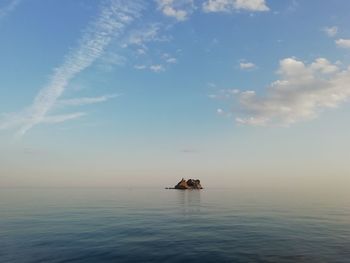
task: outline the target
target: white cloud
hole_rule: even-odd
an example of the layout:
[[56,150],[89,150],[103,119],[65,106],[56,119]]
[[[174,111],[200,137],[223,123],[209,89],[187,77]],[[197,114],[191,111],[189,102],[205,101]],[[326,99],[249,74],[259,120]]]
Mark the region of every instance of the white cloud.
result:
[[320,72],[324,74],[328,74],[337,72],[339,69],[336,62],[336,64],[331,64],[327,59],[323,58],[318,58],[310,65],[310,69],[314,72]]
[[166,63],[171,64],[175,64],[177,63],[177,59],[169,54],[168,53],[164,53],[162,56],[162,59],[164,59]]
[[307,64],[294,58],[287,58],[280,61],[280,66],[278,72],[280,79],[272,83],[264,94],[259,95],[254,91],[241,91],[227,95],[235,101],[236,113],[240,112],[236,119],[237,123],[248,125],[289,125],[301,121],[309,120],[317,117],[319,113],[328,108],[336,108],[343,102],[347,101],[350,96],[350,67],[346,69],[341,69],[336,65],[323,58],[316,59],[313,63]]
[[267,118],[261,117],[257,118],[253,117],[249,117],[244,119],[238,117],[235,119],[238,124],[254,126],[266,126],[266,124],[268,120]]
[[0,19],[4,18],[6,16],[11,12],[20,4],[21,0],[8,0],[5,5],[0,5]]
[[111,52],[107,52],[109,53],[106,53],[100,58],[97,67],[98,65],[98,68],[107,72],[111,72],[117,66],[123,66],[127,63],[127,59],[125,57],[118,54]]
[[219,107],[216,111],[216,114],[223,117],[228,118],[232,117],[231,116],[231,113],[230,112],[226,112],[226,111],[220,108]]
[[332,37],[336,36],[338,32],[338,27],[334,26],[330,27],[325,27],[322,29],[326,34],[327,36]]
[[165,40],[159,37],[160,31],[161,29],[160,24],[152,24],[140,29],[134,30],[130,32],[128,38],[124,44],[125,48],[129,45],[134,45],[143,46],[145,43],[155,41],[160,41]]
[[145,65],[135,65],[134,68],[138,70],[144,70],[148,69],[156,73],[159,73],[165,71],[165,67],[163,65],[159,64],[154,64],[149,66]]
[[[172,37],[163,33],[164,29],[164,25],[157,23],[151,23],[153,24],[144,25],[140,28],[132,30],[128,33],[126,37],[122,41],[121,47],[126,48],[130,48],[134,51],[138,58],[145,58],[148,53],[152,54],[152,49],[149,50],[148,43],[155,42],[166,42],[171,41]],[[143,62],[137,62],[143,64]]]
[[145,55],[147,53],[147,49],[145,48],[138,48],[136,51],[138,55]]
[[145,65],[135,65],[134,68],[140,70],[146,69],[148,67]]
[[216,94],[209,94],[208,97],[212,99],[225,100],[232,98],[232,96],[240,93],[241,92],[237,89],[222,89]]
[[163,14],[167,16],[172,17],[179,21],[183,21],[187,19],[193,8],[193,0],[157,0],[158,6],[158,7],[162,12]]
[[158,73],[164,71],[165,71],[165,69],[163,65],[158,64],[156,65],[152,65],[149,67],[151,71]]
[[337,46],[341,48],[350,48],[350,39],[339,39],[335,41]]
[[266,11],[270,10],[266,3],[265,0],[208,0],[203,3],[202,7],[204,12],[231,12],[235,10],[243,10],[256,12],[261,11]]
[[61,100],[57,101],[57,106],[81,106],[86,105],[99,103],[104,102],[110,99],[114,98],[118,96],[117,94],[112,94],[114,95],[106,95],[95,97],[86,97],[70,99]]
[[246,10],[251,11],[268,11],[269,9],[266,4],[265,0],[236,0],[235,3],[235,8],[238,9]]
[[240,62],[240,69],[245,70],[250,70],[256,68],[256,65],[254,63],[250,62]]
[[225,113],[225,111],[223,109],[219,108],[218,107],[217,111],[216,111],[218,115],[224,115]]
[[166,58],[166,62],[170,64],[176,64],[177,63],[177,59],[172,57],[171,57],[167,59]]
[[[114,37],[120,36],[126,26],[134,20],[140,13],[140,6],[123,0],[109,0],[108,6],[104,6],[98,19],[87,28],[80,41],[80,45],[66,56],[63,64],[55,69],[47,85],[39,91],[33,103],[28,109],[16,116],[15,122],[22,124],[18,133],[20,135],[24,134],[35,125],[45,121],[48,113],[52,110],[72,79],[78,74],[94,63],[104,52],[106,48]],[[9,126],[3,123],[0,127]],[[10,119],[9,123],[14,123]]]
[[183,10],[177,10],[172,7],[173,6],[169,6],[171,5],[163,7],[163,12],[166,16],[175,17],[177,20],[182,21],[187,19],[187,12]]

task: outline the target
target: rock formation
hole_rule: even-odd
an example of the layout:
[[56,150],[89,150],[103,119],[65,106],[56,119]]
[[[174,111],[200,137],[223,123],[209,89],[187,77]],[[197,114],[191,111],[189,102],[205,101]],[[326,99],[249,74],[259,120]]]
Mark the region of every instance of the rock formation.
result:
[[179,189],[183,190],[188,189],[203,189],[200,183],[200,180],[196,179],[189,179],[186,181],[183,177],[182,179],[175,187],[175,189]]

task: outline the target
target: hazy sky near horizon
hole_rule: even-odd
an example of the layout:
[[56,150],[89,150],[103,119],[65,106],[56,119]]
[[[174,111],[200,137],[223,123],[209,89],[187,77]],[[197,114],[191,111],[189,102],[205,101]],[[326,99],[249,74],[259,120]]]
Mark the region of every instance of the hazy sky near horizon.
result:
[[197,177],[213,185],[257,182],[269,184],[286,178],[314,182],[321,178],[342,182],[349,180],[350,118],[350,2],[346,0],[329,1],[325,0],[144,0],[58,1],[0,0],[0,186],[84,186],[157,185],[172,184],[182,177]]

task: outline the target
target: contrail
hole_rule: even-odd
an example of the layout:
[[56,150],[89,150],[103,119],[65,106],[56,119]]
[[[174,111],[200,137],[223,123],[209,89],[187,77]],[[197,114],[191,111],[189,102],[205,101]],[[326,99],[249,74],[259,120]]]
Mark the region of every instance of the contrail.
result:
[[46,115],[55,105],[57,100],[63,93],[72,79],[79,73],[88,67],[103,54],[106,48],[110,43],[112,39],[120,36],[126,27],[140,15],[142,7],[134,1],[132,2],[125,0],[110,0],[107,5],[103,6],[100,14],[96,21],[90,24],[80,40],[78,48],[74,49],[66,56],[62,65],[55,69],[48,84],[43,88],[39,92],[35,98],[33,103],[27,110],[25,114],[26,116],[25,120],[17,135],[22,136],[35,125],[45,121]]

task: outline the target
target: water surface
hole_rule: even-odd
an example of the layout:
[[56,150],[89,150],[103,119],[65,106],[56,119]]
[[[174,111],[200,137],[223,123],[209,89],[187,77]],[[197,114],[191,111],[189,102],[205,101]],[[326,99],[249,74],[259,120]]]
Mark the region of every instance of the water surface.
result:
[[189,191],[157,189],[70,189],[0,189],[0,262],[186,262],[350,262],[350,194],[310,193],[306,191],[277,192],[229,189],[209,189]]

